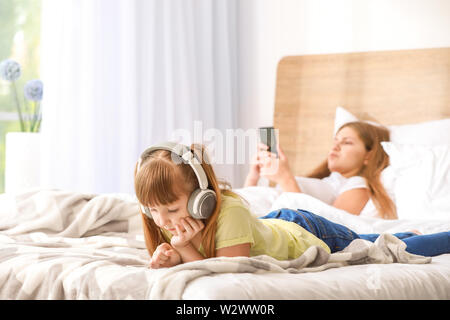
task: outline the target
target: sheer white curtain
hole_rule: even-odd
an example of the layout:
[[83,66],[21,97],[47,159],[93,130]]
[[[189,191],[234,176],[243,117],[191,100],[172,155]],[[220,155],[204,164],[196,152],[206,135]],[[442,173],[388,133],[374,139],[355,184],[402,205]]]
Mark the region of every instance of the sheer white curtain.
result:
[[[177,129],[184,129],[193,136],[183,137],[185,143],[193,142],[194,122],[199,120],[203,129],[216,128],[223,132],[237,127],[238,84],[237,79],[237,4],[234,0],[43,0],[41,72],[45,87],[43,106],[41,170],[42,186],[96,193],[113,192],[133,192],[133,172],[136,159],[146,146],[169,139]],[[218,176],[234,183],[238,174],[234,165],[217,166]]]

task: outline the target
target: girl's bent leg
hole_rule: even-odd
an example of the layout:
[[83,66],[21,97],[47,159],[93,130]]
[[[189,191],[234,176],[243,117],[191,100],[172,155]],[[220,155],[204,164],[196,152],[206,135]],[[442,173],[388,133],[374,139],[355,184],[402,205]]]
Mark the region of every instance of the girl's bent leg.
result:
[[[403,233],[398,233],[392,234],[397,238],[402,240],[413,236],[417,236],[418,235],[412,232],[401,232]],[[377,241],[376,240],[379,236],[379,234],[359,234],[359,237],[362,239],[367,240],[373,242]]]
[[417,236],[417,234],[413,232],[403,232],[399,233],[394,233],[393,235],[397,237],[397,238],[402,240],[413,236]]
[[402,240],[407,246],[406,251],[410,253],[430,257],[439,255],[447,253],[450,253],[450,232],[441,232],[439,233],[430,234],[422,235],[416,235]]

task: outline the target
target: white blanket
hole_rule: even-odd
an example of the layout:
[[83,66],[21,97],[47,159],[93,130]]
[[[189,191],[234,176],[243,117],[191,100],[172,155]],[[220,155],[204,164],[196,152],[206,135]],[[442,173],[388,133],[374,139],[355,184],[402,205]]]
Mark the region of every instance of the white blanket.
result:
[[432,258],[413,255],[405,251],[406,245],[400,240],[389,234],[382,234],[375,243],[359,239],[355,240],[342,252],[329,254],[323,249],[316,246],[308,248],[303,255],[294,260],[280,261],[267,256],[258,256],[250,258],[242,257],[222,257],[182,264],[169,269],[163,269],[163,273],[159,276],[150,297],[156,299],[180,299],[187,283],[198,277],[220,273],[293,273],[316,272],[332,268],[358,264],[393,263],[421,264],[430,262]]
[[[363,240],[355,240],[345,251],[330,255],[318,247],[311,247],[300,258],[290,261],[278,261],[266,256],[253,257],[217,258],[183,264],[172,268],[153,270],[147,267],[149,259],[140,229],[140,220],[137,203],[130,196],[106,195],[95,195],[53,190],[37,190],[17,195],[0,194],[0,292],[0,299],[180,299],[187,284],[196,278],[216,273],[256,273],[260,274],[313,272],[353,264],[382,263],[428,263],[431,259],[407,253],[403,242],[386,233],[374,244]],[[271,205],[287,207],[300,200],[287,194],[277,198]],[[338,218],[345,213],[324,207],[324,212],[311,211]],[[265,191],[261,189],[251,189],[263,197]],[[446,226],[450,221],[441,221],[441,230]],[[305,209],[312,204],[303,199]],[[431,229],[440,229],[431,222]],[[393,230],[396,225],[389,225]]]

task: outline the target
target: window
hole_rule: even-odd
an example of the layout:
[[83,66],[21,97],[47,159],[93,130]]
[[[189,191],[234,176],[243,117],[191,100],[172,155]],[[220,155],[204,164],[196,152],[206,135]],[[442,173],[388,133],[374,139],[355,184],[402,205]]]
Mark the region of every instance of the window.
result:
[[[17,82],[17,86],[19,98],[23,97],[22,90],[26,81],[39,78],[40,55],[39,57],[40,31],[41,7],[41,0],[0,0],[0,61],[7,59],[12,59],[20,63],[22,67],[22,76]],[[4,192],[5,152],[5,136],[8,131],[20,131],[20,128],[14,102],[10,90],[12,89],[9,83],[0,79],[0,192]]]

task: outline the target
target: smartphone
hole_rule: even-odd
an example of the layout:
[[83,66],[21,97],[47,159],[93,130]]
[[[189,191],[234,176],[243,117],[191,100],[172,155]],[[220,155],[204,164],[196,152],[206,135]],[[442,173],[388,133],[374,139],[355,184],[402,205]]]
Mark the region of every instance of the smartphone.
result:
[[260,127],[259,130],[260,139],[261,143],[262,143],[268,146],[268,151],[274,153],[278,156],[277,147],[277,143],[276,138],[275,131],[274,127]]

